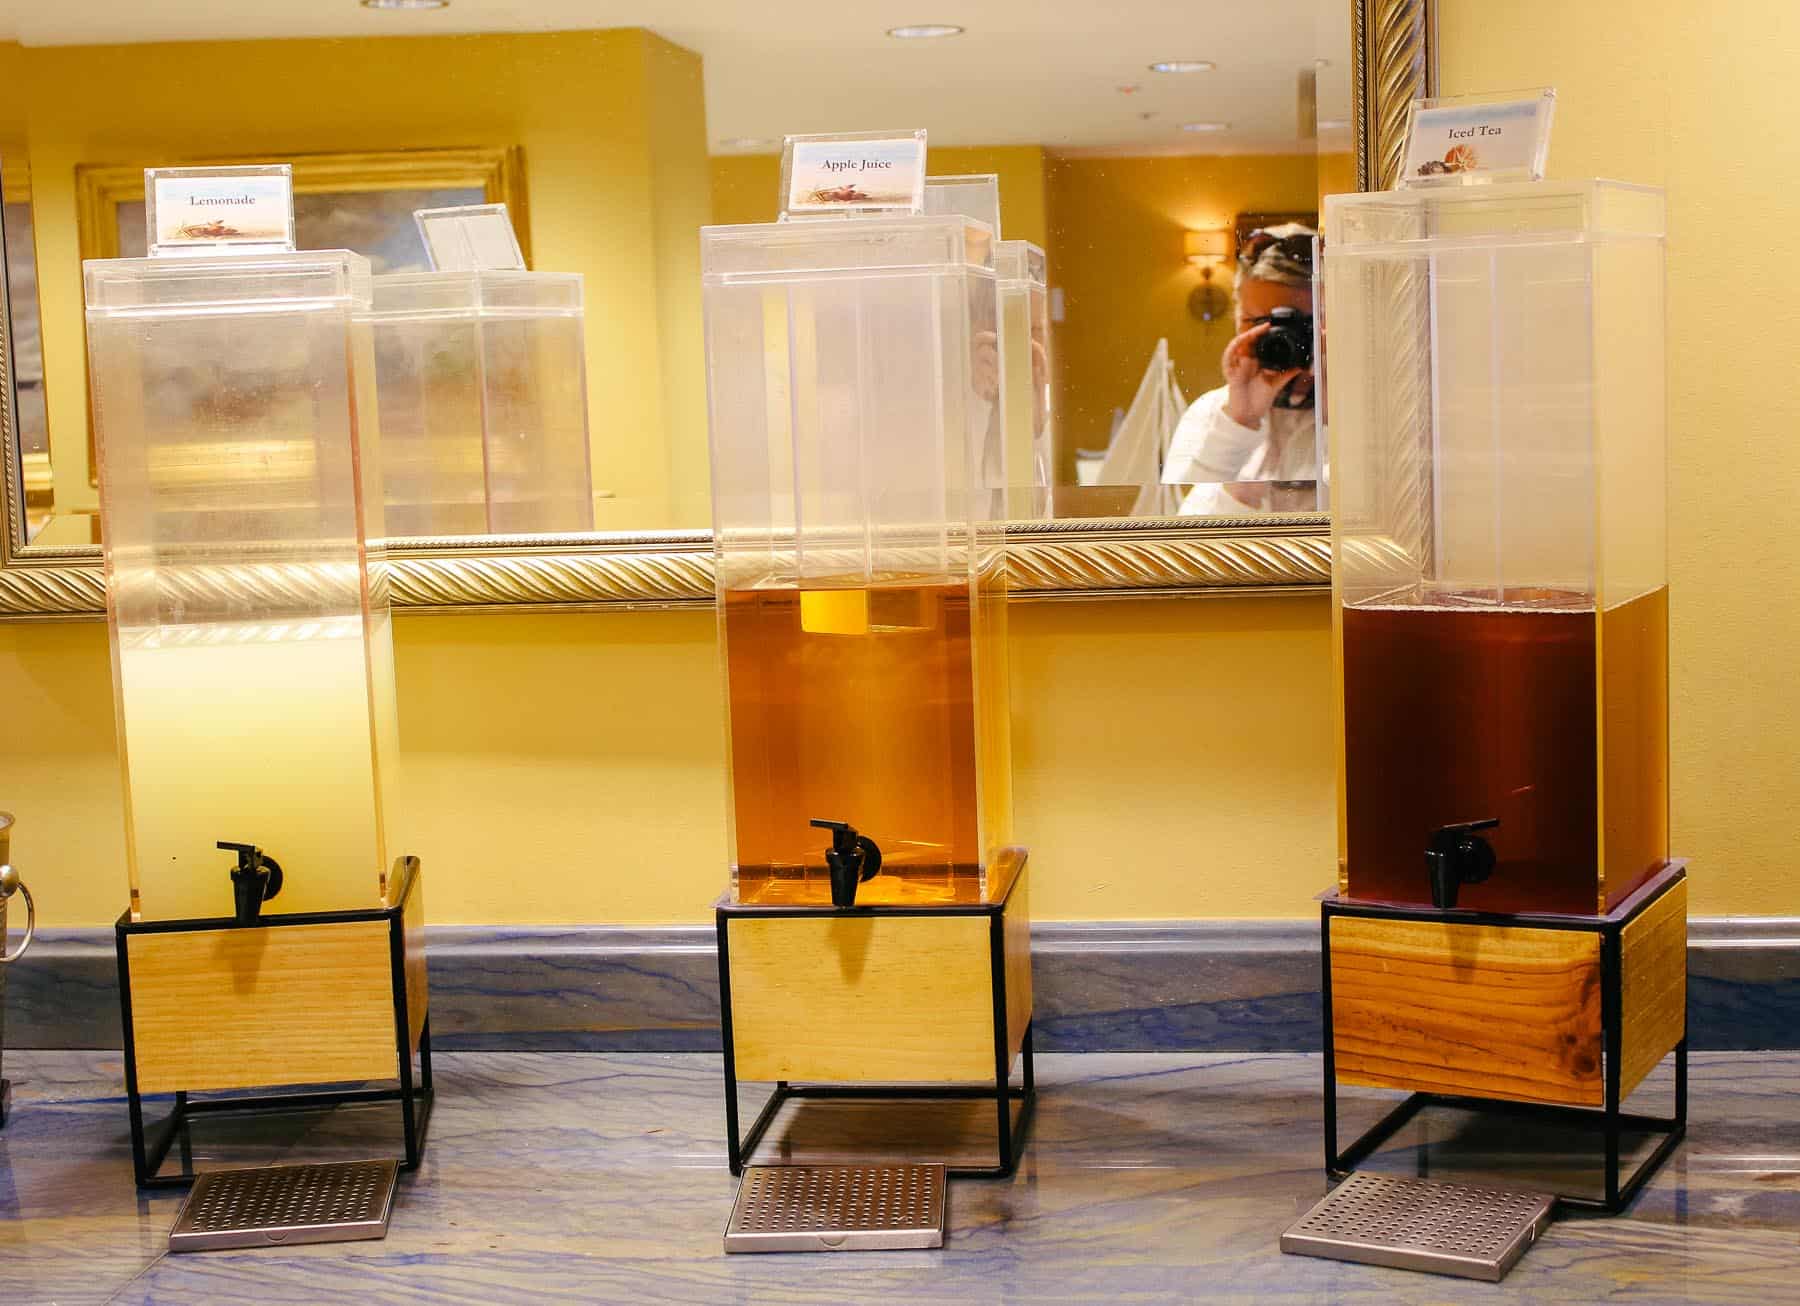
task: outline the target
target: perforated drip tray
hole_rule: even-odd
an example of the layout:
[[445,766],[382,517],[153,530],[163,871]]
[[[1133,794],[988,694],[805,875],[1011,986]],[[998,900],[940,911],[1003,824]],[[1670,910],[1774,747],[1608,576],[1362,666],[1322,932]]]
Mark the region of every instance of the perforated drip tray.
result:
[[747,1166],[723,1242],[727,1253],[759,1252],[871,1250],[934,1248],[943,1246],[947,1216],[945,1167],[940,1164],[888,1164],[880,1165],[755,1165]]
[[1479,1279],[1498,1283],[1548,1225],[1556,1198],[1552,1194],[1486,1189],[1459,1184],[1358,1173],[1350,1176],[1281,1235],[1282,1252]]
[[388,1230],[398,1168],[395,1158],[322,1164],[230,1169],[205,1173],[196,1179],[170,1233],[169,1251],[179,1252],[384,1238]]

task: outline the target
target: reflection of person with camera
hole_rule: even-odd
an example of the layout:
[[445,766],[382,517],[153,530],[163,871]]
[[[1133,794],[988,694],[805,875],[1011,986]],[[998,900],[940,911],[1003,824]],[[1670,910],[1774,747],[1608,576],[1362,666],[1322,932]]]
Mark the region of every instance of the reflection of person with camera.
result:
[[1312,363],[1312,268],[1314,231],[1293,223],[1252,232],[1240,247],[1236,280],[1236,334],[1224,350],[1221,364],[1226,384],[1204,394],[1183,414],[1173,437],[1162,480],[1168,484],[1193,484],[1181,507],[1182,514],[1237,514],[1264,511],[1310,511],[1315,507],[1318,460]]

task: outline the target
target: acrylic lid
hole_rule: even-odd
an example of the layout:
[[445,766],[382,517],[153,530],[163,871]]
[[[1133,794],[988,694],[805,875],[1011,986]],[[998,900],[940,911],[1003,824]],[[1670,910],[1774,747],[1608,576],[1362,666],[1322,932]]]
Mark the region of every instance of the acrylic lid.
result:
[[431,315],[530,317],[580,316],[583,311],[583,279],[582,274],[509,270],[472,270],[468,271],[420,271],[373,276],[371,317],[377,319]]
[[366,257],[347,250],[92,260],[83,263],[88,312],[183,311],[230,309],[234,311],[311,310],[336,300],[353,309],[367,309],[371,299],[371,269]]
[[985,225],[959,215],[905,215],[841,220],[714,226],[701,228],[703,278],[706,284],[777,279],[797,274],[861,274],[874,271],[927,273],[949,271],[992,272],[992,233]]
[[994,262],[996,276],[1003,283],[1021,283],[1042,287],[1046,284],[1046,258],[1043,250],[1033,243],[1023,240],[1003,240],[995,243]]
[[1665,195],[1661,188],[1601,179],[1569,181],[1528,181],[1329,195],[1324,200],[1324,227],[1327,256],[1379,252],[1429,241],[1480,242],[1662,238],[1666,229]]

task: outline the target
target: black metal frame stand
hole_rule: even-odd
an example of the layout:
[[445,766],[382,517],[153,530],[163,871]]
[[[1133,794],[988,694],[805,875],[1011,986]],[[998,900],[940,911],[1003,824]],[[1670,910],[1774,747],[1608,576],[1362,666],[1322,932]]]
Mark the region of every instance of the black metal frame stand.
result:
[[[1004,938],[1004,902],[950,907],[743,907],[722,902],[716,908],[725,1091],[728,1166],[731,1174],[739,1177],[783,1105],[793,1099],[852,1100],[992,1100],[996,1110],[996,1164],[992,1166],[948,1166],[946,1174],[959,1177],[1008,1177],[1016,1170],[1034,1110],[1036,1097],[1032,1025],[1028,1019],[1020,1048],[1021,1084],[1013,1086],[1008,1038]],[[819,1084],[780,1081],[746,1133],[741,1133],[733,1026],[728,921],[735,916],[759,918],[850,914],[892,916],[976,915],[988,917],[996,1076],[991,1084],[938,1086]]]
[[[404,907],[417,882],[416,863],[412,863],[394,906],[368,910],[270,915],[246,926],[231,918],[132,922],[126,913],[115,926],[123,1027],[123,1050],[134,1172],[139,1189],[185,1187],[195,1179],[188,1125],[194,1117],[208,1115],[270,1115],[396,1101],[401,1107],[403,1171],[414,1171],[421,1161],[433,1099],[429,1016],[422,1021],[416,1080],[410,1038],[410,1016],[405,972]],[[386,922],[389,927],[389,951],[398,1071],[396,1088],[339,1088],[272,1094],[232,1093],[193,1101],[188,1091],[175,1091],[172,1112],[154,1127],[146,1127],[143,1096],[139,1091],[127,940],[133,934],[276,928],[359,922]],[[179,1141],[180,1171],[163,1176],[159,1170]]]
[[[1622,1109],[1622,934],[1625,926],[1686,876],[1680,870],[1624,912],[1611,916],[1579,917],[1529,914],[1509,915],[1460,910],[1443,911],[1347,901],[1330,894],[1321,900],[1322,1000],[1325,1023],[1323,1066],[1324,1090],[1324,1145],[1327,1175],[1334,1181],[1343,1179],[1424,1109],[1436,1106],[1472,1112],[1508,1115],[1592,1129],[1603,1137],[1603,1197],[1557,1194],[1560,1207],[1613,1214],[1621,1213],[1684,1138],[1688,1111],[1688,1040],[1684,1015],[1682,1037],[1675,1047],[1675,1112],[1669,1118],[1628,1113]],[[1331,982],[1330,923],[1334,916],[1588,932],[1600,935],[1601,1029],[1603,1048],[1603,1105],[1599,1108],[1533,1103],[1431,1092],[1413,1092],[1340,1152],[1338,1144],[1338,1089]],[[1664,1134],[1650,1155],[1622,1182],[1620,1152],[1625,1130]]]
[[11,1112],[11,1102],[12,1090],[10,1080],[0,1079],[0,1129],[4,1129]]

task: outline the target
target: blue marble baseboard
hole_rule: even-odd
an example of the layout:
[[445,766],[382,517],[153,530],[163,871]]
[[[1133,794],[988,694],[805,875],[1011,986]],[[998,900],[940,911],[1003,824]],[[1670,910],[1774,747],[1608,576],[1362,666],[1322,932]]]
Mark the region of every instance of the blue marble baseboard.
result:
[[[1044,922],[1033,927],[1036,1046],[1043,1051],[1311,1051],[1320,1048],[1318,924],[1292,921]],[[428,932],[433,1042],[444,1049],[572,1051],[716,1051],[719,1045],[717,965],[711,926],[589,927],[432,927]],[[1695,918],[1689,923],[1690,1025],[1696,1050],[1800,1049],[1800,918]],[[28,957],[7,970],[5,1035],[9,1047],[39,1049],[117,1049],[121,1044],[114,935],[109,929],[43,930]]]

